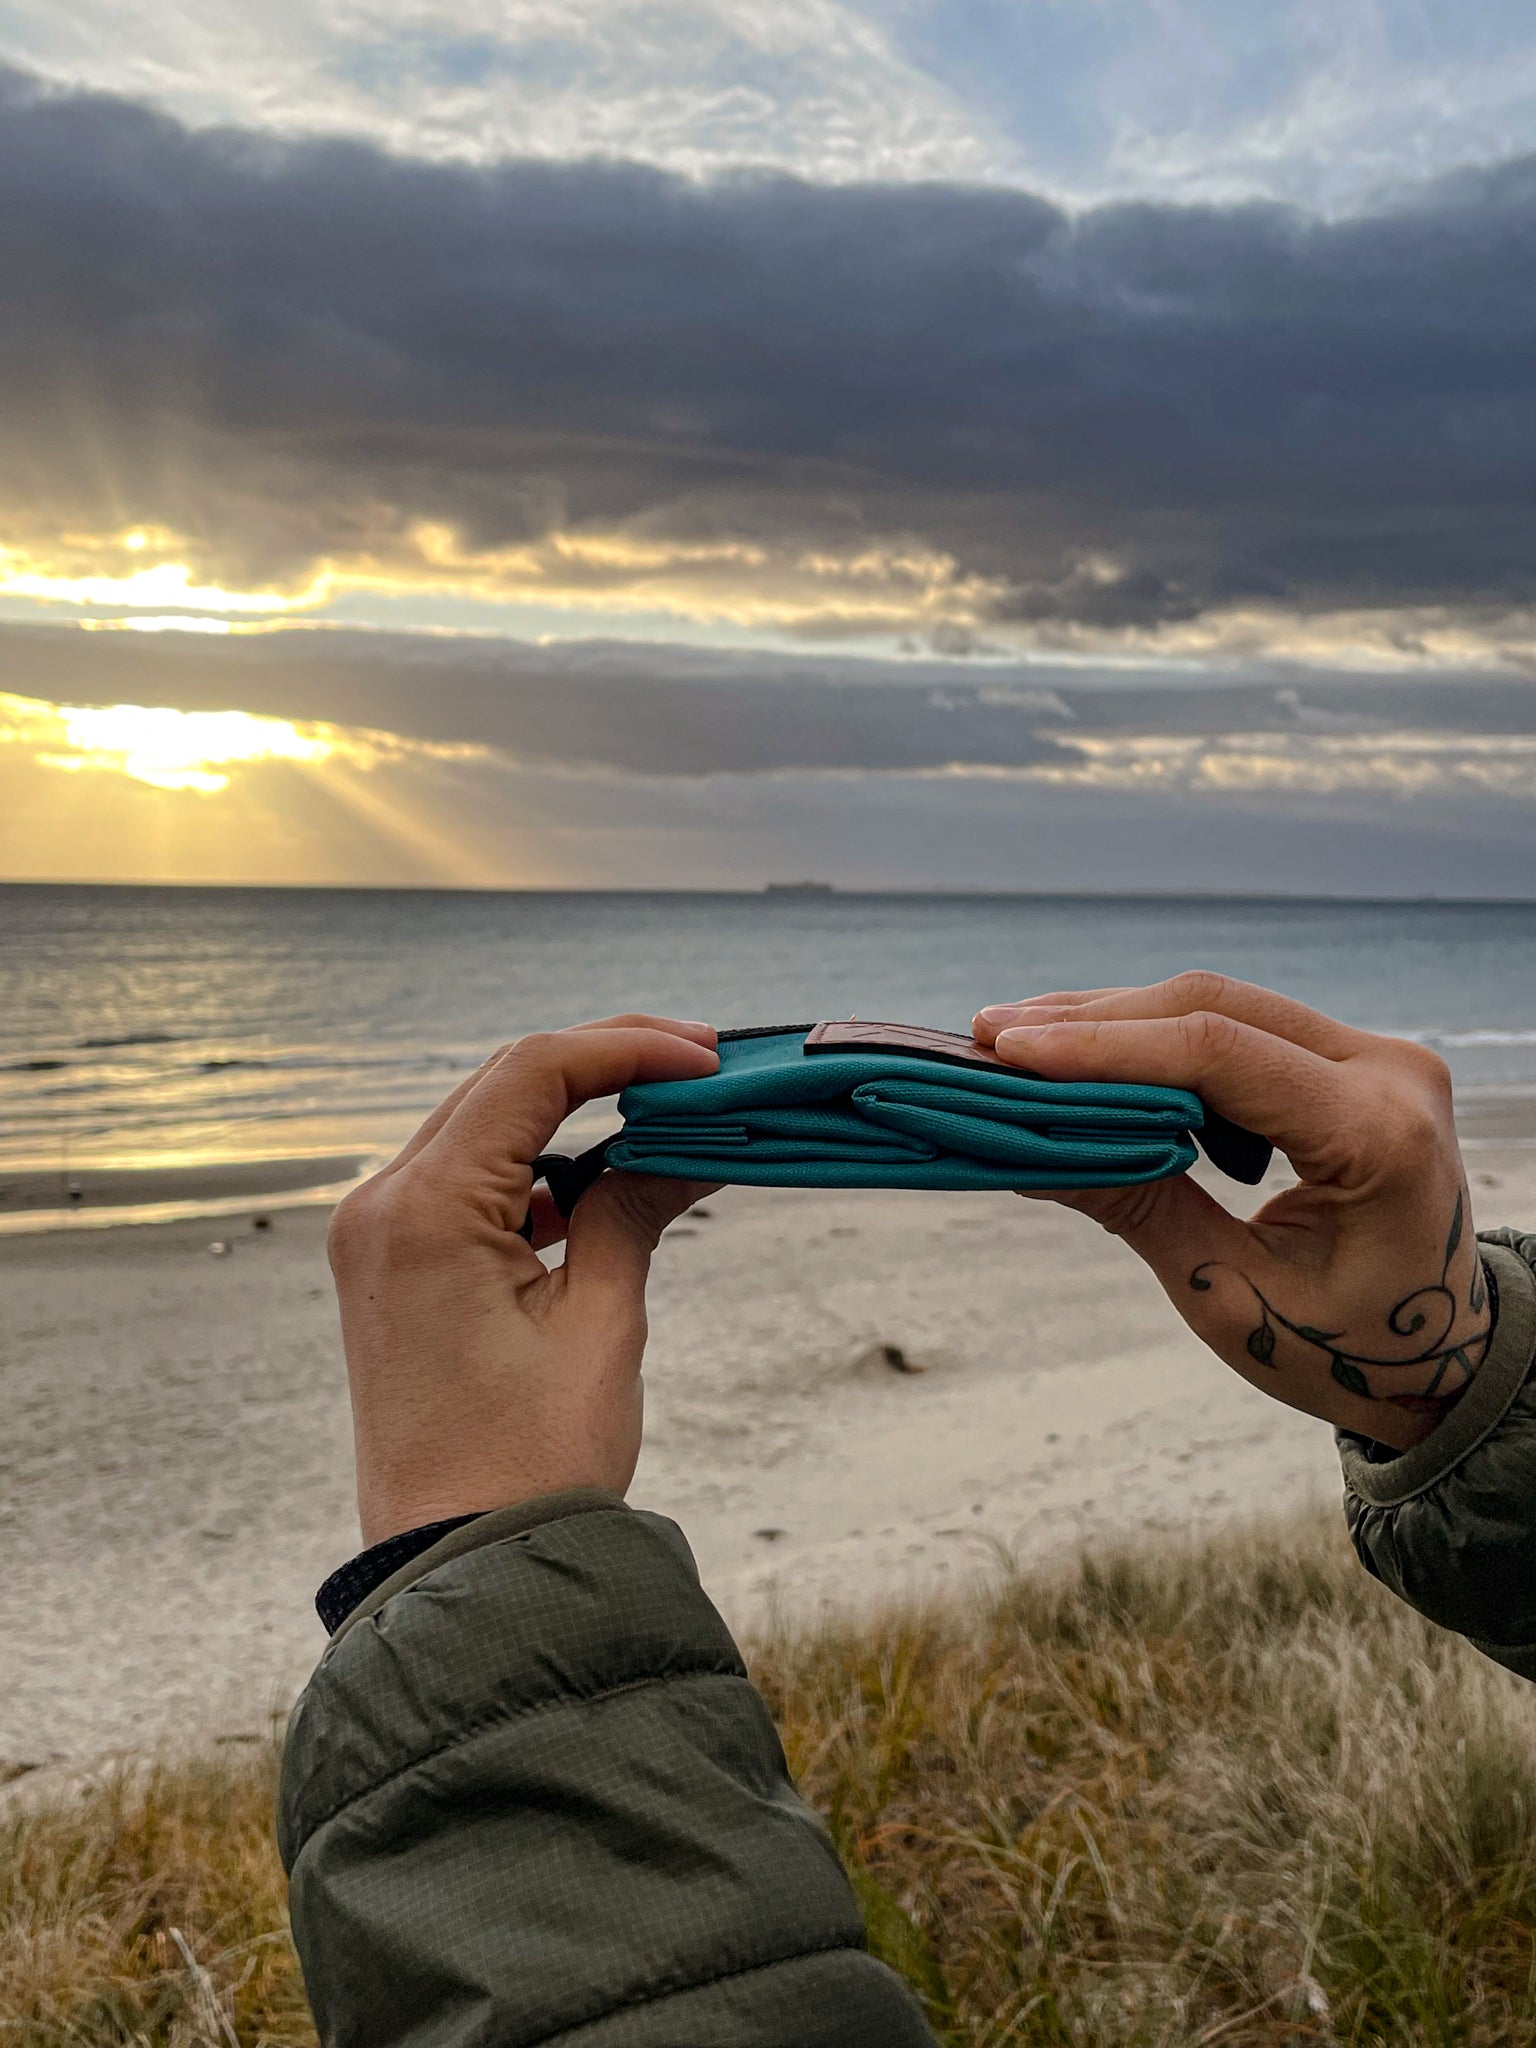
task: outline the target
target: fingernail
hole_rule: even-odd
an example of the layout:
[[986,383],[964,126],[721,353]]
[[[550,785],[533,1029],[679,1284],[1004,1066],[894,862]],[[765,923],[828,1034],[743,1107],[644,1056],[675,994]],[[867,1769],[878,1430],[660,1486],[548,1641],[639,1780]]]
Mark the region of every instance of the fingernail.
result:
[[1021,1013],[1028,1005],[1021,1003],[987,1006],[977,1013],[977,1021],[984,1021],[990,1024],[1004,1024]]
[[1021,1046],[1034,1043],[1049,1027],[1045,1025],[1014,1026],[1000,1033],[996,1042],[999,1051],[1014,1045]]

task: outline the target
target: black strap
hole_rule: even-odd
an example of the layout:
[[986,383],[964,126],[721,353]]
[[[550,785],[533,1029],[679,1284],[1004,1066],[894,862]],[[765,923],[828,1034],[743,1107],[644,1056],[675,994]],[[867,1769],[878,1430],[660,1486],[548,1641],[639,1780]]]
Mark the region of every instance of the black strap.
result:
[[1219,1170],[1242,1184],[1257,1185],[1263,1178],[1271,1161],[1273,1149],[1270,1141],[1206,1107],[1203,1126],[1195,1135],[1202,1150]]
[[[601,1141],[573,1159],[567,1155],[545,1154],[535,1159],[530,1168],[534,1185],[544,1182],[561,1216],[568,1218],[582,1195],[605,1170],[608,1148],[614,1142],[612,1136]],[[531,1242],[533,1226],[531,1207],[517,1233]]]
[[737,1042],[795,1034],[806,1035],[815,1027],[812,1023],[801,1023],[729,1028],[717,1031],[717,1043]]

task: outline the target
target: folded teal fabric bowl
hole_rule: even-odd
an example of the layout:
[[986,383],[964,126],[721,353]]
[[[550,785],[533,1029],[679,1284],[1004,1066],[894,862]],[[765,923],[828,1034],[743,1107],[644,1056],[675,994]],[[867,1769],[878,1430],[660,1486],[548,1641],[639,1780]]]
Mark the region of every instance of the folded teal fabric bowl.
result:
[[1268,1164],[1268,1144],[1209,1114],[1190,1092],[1153,1086],[1054,1082],[1012,1069],[954,1034],[868,1024],[785,1028],[721,1034],[719,1073],[699,1079],[635,1085],[619,1098],[624,1128],[604,1149],[608,1166],[622,1170],[733,1184],[788,1187],[1013,1190],[1118,1186],[1184,1173],[1195,1161],[1197,1133],[1214,1161],[1237,1178],[1256,1182]]

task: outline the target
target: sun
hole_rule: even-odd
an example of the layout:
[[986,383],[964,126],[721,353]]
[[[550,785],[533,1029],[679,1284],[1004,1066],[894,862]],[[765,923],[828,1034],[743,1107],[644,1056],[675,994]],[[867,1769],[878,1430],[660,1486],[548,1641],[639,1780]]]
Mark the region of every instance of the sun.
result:
[[58,706],[57,713],[67,751],[52,750],[38,757],[45,765],[70,771],[113,770],[157,789],[214,794],[228,787],[231,767],[259,762],[285,761],[313,765],[323,762],[336,750],[322,728],[300,726],[280,718],[241,711],[187,712],[169,708],[121,705],[105,707]]

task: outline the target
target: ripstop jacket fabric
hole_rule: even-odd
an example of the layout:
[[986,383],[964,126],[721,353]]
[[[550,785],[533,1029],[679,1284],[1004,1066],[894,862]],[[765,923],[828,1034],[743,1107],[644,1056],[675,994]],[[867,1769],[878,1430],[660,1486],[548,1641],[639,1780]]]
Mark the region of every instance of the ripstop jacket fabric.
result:
[[935,2048],[914,1998],[866,1950],[859,1910],[825,1825],[795,1792],[773,1722],[674,1525],[593,1490],[489,1514],[450,1535],[366,1601],[338,1631],[289,1723],[280,1793],[279,1844],[290,1875],[292,1924],[321,2041],[331,2048]]
[[1489,1350],[1469,1388],[1427,1439],[1397,1456],[1351,1432],[1338,1433],[1346,1487],[1345,1512],[1352,1541],[1366,1569],[1430,1619],[1469,1638],[1486,1656],[1528,1679],[1536,1678],[1536,1316],[1536,1236],[1505,1228],[1479,1235],[1497,1318]]

